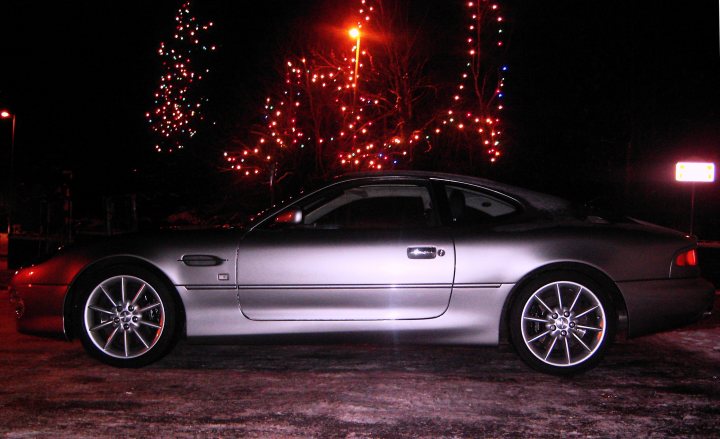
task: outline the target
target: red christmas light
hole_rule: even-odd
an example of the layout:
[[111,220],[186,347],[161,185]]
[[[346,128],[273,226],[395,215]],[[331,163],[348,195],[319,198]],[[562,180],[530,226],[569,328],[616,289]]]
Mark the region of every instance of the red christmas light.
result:
[[[331,59],[300,58],[287,60],[283,92],[266,99],[263,133],[242,150],[226,153],[234,158],[241,154],[249,160],[242,170],[246,175],[257,174],[269,169],[277,162],[292,161],[290,157],[307,147],[311,147],[328,168],[355,169],[383,169],[406,165],[413,149],[435,140],[440,136],[462,134],[469,147],[484,151],[489,162],[494,163],[501,155],[501,123],[498,112],[503,108],[502,102],[506,66],[488,66],[486,53],[490,47],[502,48],[503,18],[497,3],[487,1],[467,2],[469,36],[462,40],[467,46],[468,59],[459,84],[448,98],[449,105],[430,121],[420,124],[421,128],[405,132],[388,125],[392,102],[386,90],[375,89],[378,72],[367,66],[372,65],[369,59],[375,49],[370,39],[363,41],[364,35],[380,34],[382,29],[375,29],[374,16],[383,9],[380,2],[361,0],[348,43],[348,54],[337,56],[335,64]],[[331,122],[319,127],[317,118],[313,119],[318,102],[333,104],[333,108],[323,108]],[[270,145],[264,144],[266,136],[275,139]]]

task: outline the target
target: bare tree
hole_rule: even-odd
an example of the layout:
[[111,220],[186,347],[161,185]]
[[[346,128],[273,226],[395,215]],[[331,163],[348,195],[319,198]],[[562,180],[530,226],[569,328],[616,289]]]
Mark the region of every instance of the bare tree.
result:
[[399,0],[373,1],[365,0],[356,12],[354,41],[349,39],[345,51],[319,47],[308,51],[306,56],[288,56],[282,63],[283,86],[272,90],[266,100],[262,123],[250,130],[250,139],[225,155],[228,164],[245,175],[269,176],[272,183],[278,174],[295,173],[302,180],[325,177],[352,170],[373,170],[413,166],[416,153],[441,148],[439,156],[448,167],[458,160],[476,161],[480,151],[493,162],[499,155],[500,120],[497,113],[501,108],[503,67],[495,60],[504,43],[498,38],[497,25],[502,19],[495,4],[489,1],[469,2],[469,36],[465,69],[457,86],[443,83],[429,73],[428,63],[432,55],[427,49],[429,34],[410,15],[407,3]]

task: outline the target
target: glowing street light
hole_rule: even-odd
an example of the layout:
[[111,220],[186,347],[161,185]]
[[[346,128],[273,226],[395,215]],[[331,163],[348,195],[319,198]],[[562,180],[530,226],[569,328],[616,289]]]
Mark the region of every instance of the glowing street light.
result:
[[689,182],[692,184],[691,188],[691,207],[690,230],[690,234],[693,235],[694,225],[695,193],[695,187],[696,183],[712,183],[715,179],[715,164],[711,162],[676,162],[676,174],[675,179],[679,182]]
[[356,105],[357,94],[358,90],[358,76],[359,66],[360,44],[361,34],[358,28],[355,27],[350,29],[348,33],[350,37],[356,40],[355,55],[355,62],[354,81],[353,104],[353,110]]
[[[9,161],[9,173],[8,177],[9,183],[8,190],[10,194],[9,199],[15,194],[12,188],[13,183],[14,157],[15,130],[16,124],[16,115],[5,109],[0,110],[0,119],[12,119],[11,136],[11,145]],[[12,202],[9,202],[7,208],[7,232],[9,236],[11,232],[11,214]]]

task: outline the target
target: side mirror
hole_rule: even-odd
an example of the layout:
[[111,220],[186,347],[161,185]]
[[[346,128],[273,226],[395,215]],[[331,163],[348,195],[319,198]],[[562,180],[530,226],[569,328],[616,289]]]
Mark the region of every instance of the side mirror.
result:
[[303,216],[302,210],[297,208],[292,208],[285,211],[276,216],[274,220],[274,224],[299,224],[302,222]]

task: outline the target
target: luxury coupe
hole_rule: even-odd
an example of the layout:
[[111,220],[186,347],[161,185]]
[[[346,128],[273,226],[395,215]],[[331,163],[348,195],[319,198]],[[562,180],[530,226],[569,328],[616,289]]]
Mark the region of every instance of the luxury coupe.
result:
[[541,371],[559,374],[576,373],[596,365],[618,332],[631,338],[693,322],[711,310],[714,287],[699,276],[694,237],[633,219],[610,219],[578,211],[562,199],[479,178],[439,173],[389,172],[345,176],[316,191],[268,211],[244,229],[169,232],[114,238],[95,245],[69,248],[43,263],[20,270],[13,278],[10,292],[20,332],[64,334],[68,338],[79,338],[89,353],[103,362],[119,367],[143,367],[167,354],[179,336],[198,341],[223,342],[361,340],[469,345],[510,343],[525,362]]

